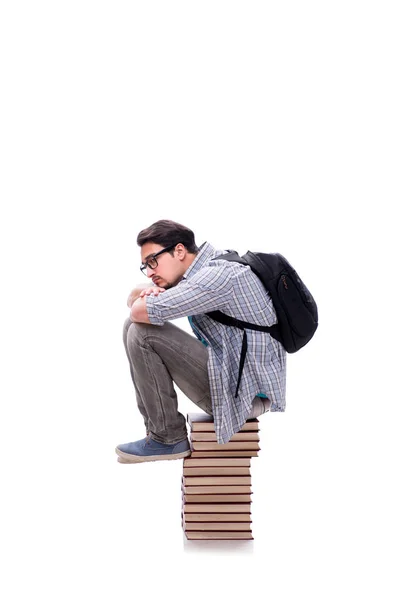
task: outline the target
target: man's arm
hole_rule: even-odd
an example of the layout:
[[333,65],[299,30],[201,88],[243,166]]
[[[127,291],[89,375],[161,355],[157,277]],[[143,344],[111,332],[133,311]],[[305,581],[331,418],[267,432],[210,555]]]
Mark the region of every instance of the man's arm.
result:
[[147,282],[149,283],[141,284],[137,285],[131,292],[128,297],[127,302],[128,307],[131,308],[133,303],[140,297],[143,297],[144,294],[153,294],[157,295],[159,293],[165,291],[164,288],[159,287],[152,284],[153,283]]
[[150,319],[149,321],[146,303],[146,297],[140,297],[134,301],[131,307],[130,318],[132,322],[141,323],[146,323],[150,324]]
[[136,287],[130,294],[127,301],[127,305],[131,310],[130,319],[134,322],[150,323],[148,316],[146,304],[146,297],[150,295],[158,296],[161,293],[165,291],[165,289],[151,284],[144,284]]
[[167,321],[191,315],[197,315],[216,310],[223,310],[228,306],[232,296],[233,281],[230,273],[230,269],[226,267],[226,260],[223,269],[207,266],[188,280],[183,280],[157,297],[152,294],[147,297],[146,308],[149,322],[154,325],[162,325]]

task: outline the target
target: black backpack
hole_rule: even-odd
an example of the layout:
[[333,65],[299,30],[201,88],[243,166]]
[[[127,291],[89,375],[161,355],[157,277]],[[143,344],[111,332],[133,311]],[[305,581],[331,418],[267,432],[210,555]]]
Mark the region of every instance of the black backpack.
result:
[[221,259],[240,263],[250,267],[259,278],[270,295],[277,315],[277,324],[268,327],[245,322],[226,315],[220,311],[213,311],[205,314],[214,320],[225,325],[237,327],[244,331],[239,370],[239,374],[235,397],[237,397],[244,363],[247,350],[247,338],[246,329],[267,332],[282,344],[288,353],[294,353],[308,343],[316,331],[318,324],[318,317],[317,306],[311,294],[289,262],[280,254],[253,253],[249,251],[241,258],[236,251],[230,251],[226,254],[217,256],[214,260]]

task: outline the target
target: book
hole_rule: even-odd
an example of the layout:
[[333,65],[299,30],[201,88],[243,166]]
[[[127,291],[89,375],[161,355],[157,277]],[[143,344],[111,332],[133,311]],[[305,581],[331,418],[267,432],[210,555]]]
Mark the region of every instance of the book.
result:
[[233,450],[221,452],[219,451],[198,451],[192,449],[191,458],[201,458],[220,457],[218,458],[227,457],[233,458],[236,457],[257,457],[259,453],[255,450],[245,450],[233,451]]
[[252,511],[250,510],[251,504],[249,503],[233,504],[219,503],[206,503],[202,504],[188,503],[184,503],[183,506],[183,513],[208,513],[206,512],[214,513],[249,513]]
[[192,476],[221,476],[225,475],[232,476],[236,476],[243,475],[250,476],[250,468],[248,467],[189,467],[191,468],[183,466],[183,475]]
[[191,441],[191,446],[192,450],[203,451],[218,451],[222,452],[227,451],[232,451],[251,450],[256,451],[260,450],[259,443],[255,441],[241,441],[243,442],[230,441],[225,444],[219,444],[216,442],[201,442]]
[[221,485],[251,485],[251,476],[240,476],[230,477],[226,476],[214,477],[213,476],[193,477],[183,476],[183,485],[185,486],[208,485],[206,486]]
[[211,503],[209,502],[218,503],[247,503],[251,502],[251,495],[249,494],[208,494],[198,494],[194,495],[188,494],[183,494],[183,499],[184,503]]
[[251,490],[251,486],[247,485],[239,485],[237,486],[182,486],[183,492],[186,494],[242,494],[246,493],[248,494],[252,493]]
[[189,522],[187,523],[183,523],[185,531],[225,531],[229,530],[240,531],[251,531],[251,523],[241,522],[226,523],[216,522],[199,522],[201,523]]
[[188,457],[183,459],[183,467],[246,467],[250,467],[250,458],[205,458],[199,459]]
[[[207,431],[215,432],[214,422],[213,417],[205,413],[188,413],[187,420],[190,426],[192,431],[202,431],[209,432]],[[240,431],[259,431],[259,422],[257,418],[247,420]]]
[[216,540],[231,539],[229,540],[238,539],[254,539],[251,532],[243,531],[226,531],[222,532],[218,531],[185,531],[186,539],[198,540],[202,539],[207,540]]
[[226,444],[218,444],[214,424],[213,417],[204,413],[189,413],[186,418],[191,428],[190,435],[191,457],[184,457],[182,483],[182,526],[188,540],[234,540],[238,539],[253,540],[251,511],[252,495],[250,466],[251,458],[258,456],[260,439],[259,434],[258,419],[251,419],[246,422],[240,432],[234,434]]
[[192,513],[188,512],[184,513],[182,511],[182,517],[184,521],[189,522],[226,522],[230,523],[235,522],[251,522],[251,513]]
[[[256,432],[249,431],[251,432],[242,432],[234,434],[229,441],[235,442],[250,441],[259,441],[260,439],[259,434]],[[217,438],[215,433],[211,432],[191,432],[191,437],[192,441],[208,441],[217,442]]]

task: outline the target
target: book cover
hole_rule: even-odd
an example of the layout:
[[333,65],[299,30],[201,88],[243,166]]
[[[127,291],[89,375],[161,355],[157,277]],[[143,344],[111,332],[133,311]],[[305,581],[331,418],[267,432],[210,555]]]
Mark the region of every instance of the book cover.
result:
[[200,442],[192,441],[191,444],[192,450],[203,451],[217,451],[217,450],[222,452],[227,451],[232,451],[251,450],[256,451],[260,450],[259,443],[251,441],[233,442],[230,441],[225,444],[219,444],[216,442]]
[[184,503],[211,503],[209,502],[218,503],[251,503],[251,494],[231,494],[198,494],[194,495],[188,494],[183,494],[183,499]]
[[228,485],[251,485],[251,476],[236,476],[232,477],[224,476],[217,476],[189,477],[184,474],[182,482],[184,486],[188,486],[205,485],[209,486]]
[[226,451],[200,451],[192,449],[191,458],[206,458],[215,457],[221,458],[223,457],[228,458],[232,458],[239,457],[237,458],[250,457],[258,457],[258,452],[255,450],[244,450],[232,451],[234,450]]
[[251,524],[243,522],[229,523],[207,522],[202,522],[198,523],[192,522],[183,523],[185,531],[227,531],[231,530],[236,531],[251,531]]
[[[232,436],[230,440],[231,442],[254,441],[259,441],[260,439],[258,432],[253,432],[243,432],[237,433]],[[206,441],[217,442],[217,438],[215,433],[211,432],[191,432],[190,437],[192,441]]]
[[226,485],[228,486],[183,486],[182,489],[185,494],[245,494],[251,494],[251,486],[246,485],[232,486]]
[[209,540],[219,540],[228,539],[232,540],[237,539],[254,539],[251,532],[231,531],[219,532],[209,531],[205,532],[197,531],[189,531],[185,532],[187,539],[198,540],[202,539]]
[[250,458],[208,458],[198,459],[190,457],[184,458],[183,463],[184,467],[245,467],[250,467],[251,462]]
[[183,475],[192,476],[240,476],[244,475],[246,476],[250,476],[250,467],[187,467],[183,466]]
[[183,506],[183,511],[186,515],[186,513],[251,513],[251,504],[249,503],[238,504],[216,503],[206,503],[202,504],[188,503],[184,503]]
[[250,513],[190,513],[191,512],[183,513],[182,511],[182,517],[184,521],[189,522],[225,522],[229,523],[236,522],[246,522],[251,523],[252,521]]

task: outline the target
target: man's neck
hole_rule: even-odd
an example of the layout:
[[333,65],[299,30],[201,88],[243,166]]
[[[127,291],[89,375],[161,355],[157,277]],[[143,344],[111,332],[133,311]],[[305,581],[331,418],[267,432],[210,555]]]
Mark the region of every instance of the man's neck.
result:
[[184,271],[186,271],[194,261],[198,255],[198,251],[197,253],[187,253],[187,254],[184,261],[183,260]]

